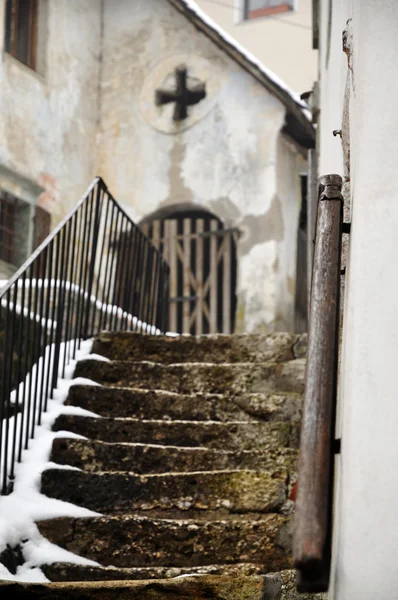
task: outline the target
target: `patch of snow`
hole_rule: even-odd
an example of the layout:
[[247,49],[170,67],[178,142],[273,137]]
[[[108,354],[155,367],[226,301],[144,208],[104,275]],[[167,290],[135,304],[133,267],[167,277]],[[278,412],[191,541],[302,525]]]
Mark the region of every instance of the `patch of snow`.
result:
[[85,360],[93,360],[107,362],[112,362],[107,357],[98,354],[92,353],[85,358]]
[[[73,372],[77,361],[85,358],[91,353],[92,339],[81,343],[81,349],[77,351],[76,359],[68,365],[68,373],[64,379],[59,379],[57,387],[54,392],[54,398],[48,400],[48,411],[42,415],[42,424],[36,427],[35,437],[30,442],[29,449],[23,452],[21,463],[17,464],[13,492],[8,496],[0,496],[0,552],[4,550],[7,544],[12,547],[21,544],[26,562],[17,568],[17,575],[12,575],[4,566],[0,564],[0,578],[4,580],[31,582],[47,582],[46,577],[40,569],[40,565],[61,562],[98,566],[96,562],[81,557],[52,544],[41,535],[35,523],[37,521],[60,517],[88,517],[99,516],[96,512],[59,500],[49,498],[40,493],[41,473],[48,468],[72,468],[64,465],[57,465],[49,460],[53,439],[61,437],[84,439],[84,437],[67,431],[52,432],[51,428],[57,417],[64,413],[98,417],[95,413],[76,407],[64,406],[70,386],[84,382],[84,384],[99,385],[84,378],[72,380]],[[13,418],[8,420],[11,428]]]
[[275,83],[278,87],[287,92],[294,102],[300,107],[307,118],[311,121],[311,114],[308,105],[301,99],[299,95],[295,92],[277,75],[270,69],[265,66],[257,57],[248,51],[245,47],[240,44],[200,8],[194,0],[181,0],[185,5],[197,15],[199,19],[205,23],[212,29],[217,32],[220,37],[235,49],[251,63],[256,67],[270,80]]
[[[160,335],[161,331],[153,325],[140,320],[135,316],[116,305],[108,304],[104,303],[95,296],[90,294],[78,285],[69,281],[50,279],[19,279],[8,288],[11,290],[13,285],[17,285],[18,289],[26,289],[32,288],[45,289],[62,290],[65,292],[71,292],[90,302],[100,313],[110,315],[114,317],[121,322],[125,322],[130,330],[143,332],[149,334],[156,335]],[[11,310],[14,308],[14,303],[7,300],[4,296],[0,298],[1,305],[5,307],[9,306]],[[56,327],[56,322],[49,319],[47,321],[47,328]],[[40,322],[40,317],[30,312],[30,318]],[[0,283],[0,296],[6,291],[2,289],[1,282],[7,284],[10,282],[1,280]],[[16,313],[21,315],[21,306],[16,303]],[[27,308],[23,308],[23,312],[24,316],[28,316],[29,312]],[[46,321],[42,317],[42,326],[46,326]]]

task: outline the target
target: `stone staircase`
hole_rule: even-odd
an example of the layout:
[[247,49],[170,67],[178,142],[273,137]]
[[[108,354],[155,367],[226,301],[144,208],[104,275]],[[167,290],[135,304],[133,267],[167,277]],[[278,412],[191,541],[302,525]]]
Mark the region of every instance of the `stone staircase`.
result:
[[[103,333],[94,341],[93,350],[111,361],[90,359],[78,362],[74,376],[90,378],[102,386],[73,385],[66,403],[93,411],[102,418],[61,415],[53,429],[72,431],[88,439],[55,439],[50,460],[58,464],[75,466],[80,470],[49,469],[42,474],[42,493],[94,510],[102,515],[90,518],[58,518],[37,523],[42,534],[55,544],[97,563],[101,566],[85,566],[66,563],[43,565],[44,574],[56,585],[29,587],[30,593],[45,598],[57,589],[56,597],[152,599],[286,600],[296,598],[290,554],[291,523],[305,362],[306,337],[286,334],[241,336],[161,337],[122,333]],[[22,598],[27,586],[16,585]]]

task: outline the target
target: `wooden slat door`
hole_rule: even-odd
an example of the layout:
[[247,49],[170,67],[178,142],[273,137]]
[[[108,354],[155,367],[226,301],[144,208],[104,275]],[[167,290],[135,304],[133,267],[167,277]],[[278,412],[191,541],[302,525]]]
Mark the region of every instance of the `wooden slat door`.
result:
[[146,229],[150,238],[161,250],[170,267],[170,302],[169,325],[170,331],[200,335],[204,333],[232,333],[236,303],[235,296],[236,274],[236,253],[237,229],[223,229],[219,220],[208,218],[191,218],[169,219],[162,221],[153,221]]

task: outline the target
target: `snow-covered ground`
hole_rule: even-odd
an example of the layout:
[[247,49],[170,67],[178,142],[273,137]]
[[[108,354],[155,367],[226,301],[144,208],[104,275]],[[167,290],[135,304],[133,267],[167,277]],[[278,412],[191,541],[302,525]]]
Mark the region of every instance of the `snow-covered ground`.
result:
[[105,359],[91,354],[92,340],[83,341],[75,360],[71,361],[67,367],[65,379],[58,379],[58,385],[54,393],[54,399],[48,399],[48,411],[42,415],[42,424],[36,428],[35,438],[30,441],[29,449],[24,451],[21,463],[17,465],[14,491],[8,496],[0,496],[0,553],[4,550],[7,544],[12,547],[18,544],[22,546],[26,562],[18,568],[16,576],[12,574],[0,563],[0,578],[4,580],[31,582],[47,582],[46,578],[41,570],[39,565],[57,562],[70,562],[80,564],[95,565],[95,563],[71,553],[51,543],[40,534],[35,521],[57,517],[90,517],[98,514],[84,508],[78,507],[70,503],[48,498],[40,493],[41,474],[45,469],[56,467],[66,469],[74,468],[49,462],[52,443],[55,437],[82,437],[70,432],[53,432],[51,428],[56,418],[61,414],[70,414],[101,417],[83,409],[64,405],[71,385],[82,384],[99,385],[93,381],[82,378],[72,379],[77,360],[85,358]]
[[[95,307],[97,318],[100,314],[110,315],[112,321],[116,318],[116,328],[118,323],[125,323],[127,328],[132,331],[136,331],[154,335],[158,335],[162,332],[153,325],[148,324],[120,307],[116,305],[106,303],[98,299],[95,295],[91,295],[77,284],[69,281],[54,279],[18,279],[16,283],[19,289],[29,290],[30,286],[34,289],[41,289],[52,290],[55,294],[61,290],[64,293],[73,294],[85,301],[90,303],[90,311]],[[24,316],[29,316],[33,320],[40,321],[40,317],[30,312],[28,308],[24,307],[22,312],[20,304],[16,303],[16,314],[23,312]],[[1,300],[1,306],[7,307],[12,311],[14,307],[14,303],[10,300],[3,297]],[[0,280],[0,294],[4,291],[8,283],[6,280]],[[57,323],[47,319],[47,328],[56,327]],[[46,321],[42,318],[42,327],[46,326]],[[14,288],[11,286],[12,293]],[[104,318],[106,323],[107,317]]]

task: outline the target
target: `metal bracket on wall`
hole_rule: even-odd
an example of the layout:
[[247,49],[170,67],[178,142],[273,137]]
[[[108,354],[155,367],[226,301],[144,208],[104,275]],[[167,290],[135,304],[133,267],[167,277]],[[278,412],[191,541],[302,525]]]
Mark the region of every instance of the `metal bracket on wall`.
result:
[[341,438],[338,438],[333,440],[333,453],[336,454],[340,454],[341,450]]

